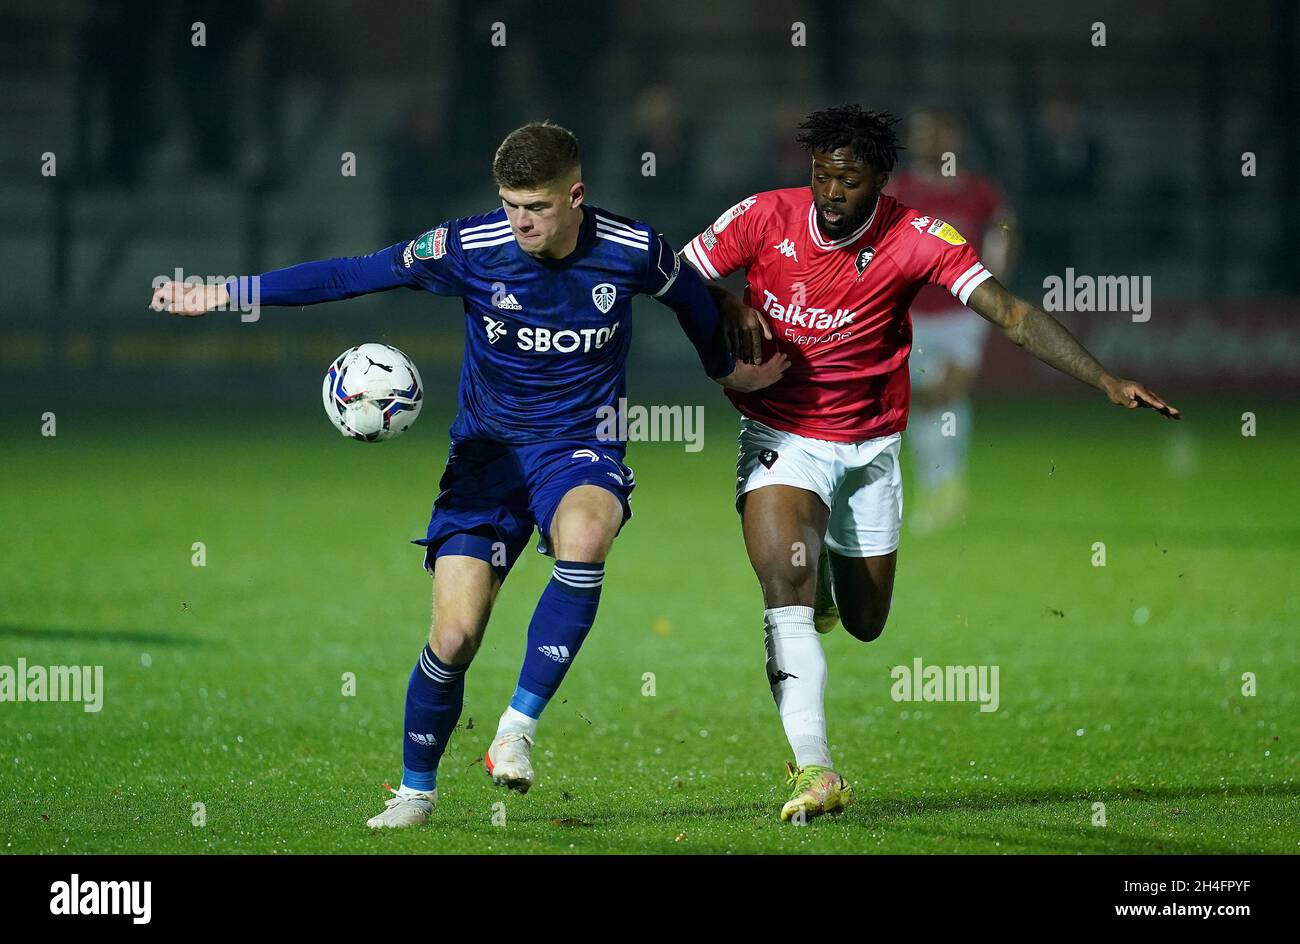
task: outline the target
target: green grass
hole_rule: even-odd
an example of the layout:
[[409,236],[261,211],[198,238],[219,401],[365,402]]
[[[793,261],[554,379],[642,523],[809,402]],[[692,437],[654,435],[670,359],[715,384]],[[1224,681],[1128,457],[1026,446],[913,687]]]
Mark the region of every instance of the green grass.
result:
[[[549,568],[531,549],[507,585],[468,681],[465,714],[440,771],[441,803],[429,828],[381,834],[363,828],[399,775],[404,686],[428,627],[429,583],[407,538],[421,535],[445,454],[445,417],[427,414],[405,439],[375,447],[336,439],[319,415],[217,417],[201,410],[164,417],[63,406],[55,439],[39,437],[38,408],[3,416],[5,487],[0,495],[0,664],[103,664],[106,702],[96,715],[75,704],[0,703],[0,843],[4,852],[1075,852],[1300,852],[1296,741],[1300,704],[1300,523],[1296,523],[1296,412],[1286,404],[1261,414],[1258,438],[1241,437],[1239,414],[1260,404],[1192,404],[1181,426],[1108,408],[1099,398],[1059,404],[991,403],[977,409],[969,522],[943,536],[904,539],[891,622],[880,641],[863,646],[839,630],[826,638],[832,750],[860,800],[844,817],[793,827],[777,823],[787,749],[763,674],[761,604],[731,509],[734,420],[718,405],[702,454],[666,444],[633,444],[636,515],[612,554],[598,624],[540,728],[537,787],[524,798],[494,790],[482,772],[481,751],[514,684],[528,620]],[[999,665],[1001,709],[986,714],[970,703],[894,703],[889,669],[919,656],[928,664]],[[1092,542],[1106,542],[1107,566],[1091,566]],[[1259,694],[1243,697],[1241,674],[1255,672]],[[206,543],[207,566],[190,565],[194,541]],[[356,673],[356,697],[341,695],[343,672]],[[1105,802],[1107,826],[1091,826],[1094,802]],[[194,802],[206,804],[206,826],[191,825]],[[655,673],[656,696],[642,696],[645,672]],[[505,825],[492,825],[493,804],[504,803]]]

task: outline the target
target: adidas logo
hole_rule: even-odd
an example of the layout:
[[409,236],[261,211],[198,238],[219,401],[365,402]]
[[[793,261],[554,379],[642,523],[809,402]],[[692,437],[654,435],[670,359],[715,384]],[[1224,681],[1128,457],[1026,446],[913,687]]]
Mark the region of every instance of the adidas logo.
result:
[[538,651],[559,663],[568,663],[571,659],[570,652],[566,646],[554,646],[544,645],[538,647]]
[[408,735],[414,742],[423,746],[436,746],[438,742],[435,736],[431,734],[422,734],[414,732],[408,732]]
[[774,246],[781,254],[797,261],[796,249],[792,241],[788,237],[780,243]]
[[516,299],[512,292],[503,298],[499,298],[496,302],[496,307],[505,310],[522,311],[522,305]]

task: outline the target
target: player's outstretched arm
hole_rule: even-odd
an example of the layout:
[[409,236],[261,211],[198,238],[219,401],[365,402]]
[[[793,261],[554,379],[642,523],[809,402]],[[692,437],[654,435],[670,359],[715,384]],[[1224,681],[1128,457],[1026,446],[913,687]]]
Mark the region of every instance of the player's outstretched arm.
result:
[[1113,403],[1132,409],[1148,407],[1172,419],[1181,419],[1180,411],[1139,383],[1113,376],[1078,342],[1062,324],[1046,312],[1011,294],[994,278],[988,278],[979,285],[969,297],[968,306],[983,317],[1000,327],[1009,339],[1044,363],[1103,391]]
[[153,310],[189,317],[197,317],[228,306],[233,288],[244,299],[256,299],[258,304],[270,306],[298,306],[338,300],[400,287],[420,287],[413,269],[395,264],[404,244],[398,244],[370,255],[309,262],[253,276],[243,276],[217,284],[193,284],[171,281],[163,282],[154,289],[149,307]]

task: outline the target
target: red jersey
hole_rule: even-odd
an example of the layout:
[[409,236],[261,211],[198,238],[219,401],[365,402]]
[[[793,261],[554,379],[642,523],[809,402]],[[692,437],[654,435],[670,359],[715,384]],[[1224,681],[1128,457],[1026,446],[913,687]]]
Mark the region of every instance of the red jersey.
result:
[[[1004,197],[994,183],[981,176],[963,172],[960,185],[950,178],[935,179],[909,171],[903,171],[892,178],[886,189],[898,200],[909,206],[920,206],[951,224],[965,236],[976,253],[981,252],[984,237],[990,227],[1000,221],[1006,213]],[[920,290],[910,309],[912,316],[946,313],[957,307],[952,297],[937,286],[926,286]]]
[[776,344],[764,341],[764,358],[779,348],[792,362],[780,381],[756,393],[726,393],[742,414],[780,430],[829,441],[855,442],[899,432],[906,427],[909,397],[908,360],[912,337],[908,308],[919,289],[928,283],[942,286],[964,305],[975,288],[990,276],[962,235],[946,221],[916,212],[883,193],[870,217],[856,232],[830,242],[817,228],[811,188],[801,187],[758,193],[731,208],[683,249],[683,255],[706,279],[717,280],[743,267],[747,275],[745,302],[766,315]]

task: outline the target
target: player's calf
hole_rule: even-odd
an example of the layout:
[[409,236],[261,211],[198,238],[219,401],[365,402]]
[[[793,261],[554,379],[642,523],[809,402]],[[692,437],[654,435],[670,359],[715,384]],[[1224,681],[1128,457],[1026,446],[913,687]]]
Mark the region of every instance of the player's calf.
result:
[[875,641],[883,632],[890,611],[897,556],[896,550],[887,554],[865,557],[849,557],[839,554],[831,554],[835,599],[838,605],[840,620],[849,634],[863,642]]

